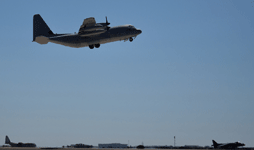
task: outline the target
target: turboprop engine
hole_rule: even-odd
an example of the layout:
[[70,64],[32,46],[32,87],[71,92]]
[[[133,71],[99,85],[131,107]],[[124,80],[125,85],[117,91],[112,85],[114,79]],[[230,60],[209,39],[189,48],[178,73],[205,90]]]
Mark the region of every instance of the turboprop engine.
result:
[[80,32],[85,32],[90,31],[99,30],[106,29],[104,28],[106,27],[99,24],[94,25],[96,26],[87,27],[80,29],[79,33]]
[[107,16],[106,19],[106,23],[98,23],[92,26],[88,26],[88,27],[85,25],[81,25],[80,30],[79,28],[79,33],[84,32],[86,32],[98,30],[109,30],[110,27],[107,25],[111,25],[110,24],[107,19]]

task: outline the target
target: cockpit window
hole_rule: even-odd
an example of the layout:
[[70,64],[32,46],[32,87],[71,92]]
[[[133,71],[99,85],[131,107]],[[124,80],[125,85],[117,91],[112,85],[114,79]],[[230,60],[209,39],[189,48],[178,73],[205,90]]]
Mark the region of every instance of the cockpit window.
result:
[[127,28],[126,31],[133,31],[137,29],[132,25],[126,25]]

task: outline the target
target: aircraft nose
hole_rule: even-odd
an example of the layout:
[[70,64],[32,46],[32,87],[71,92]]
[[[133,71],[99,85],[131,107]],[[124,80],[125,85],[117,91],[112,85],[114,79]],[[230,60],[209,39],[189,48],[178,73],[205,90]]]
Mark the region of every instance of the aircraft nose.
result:
[[143,33],[142,32],[142,30],[138,30],[139,34]]

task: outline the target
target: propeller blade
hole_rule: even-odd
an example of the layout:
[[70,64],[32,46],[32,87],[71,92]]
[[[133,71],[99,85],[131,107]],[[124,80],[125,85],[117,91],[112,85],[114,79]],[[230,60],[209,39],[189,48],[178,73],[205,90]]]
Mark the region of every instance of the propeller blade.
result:
[[107,19],[107,15],[106,18],[106,24],[109,25],[110,25],[110,24]]

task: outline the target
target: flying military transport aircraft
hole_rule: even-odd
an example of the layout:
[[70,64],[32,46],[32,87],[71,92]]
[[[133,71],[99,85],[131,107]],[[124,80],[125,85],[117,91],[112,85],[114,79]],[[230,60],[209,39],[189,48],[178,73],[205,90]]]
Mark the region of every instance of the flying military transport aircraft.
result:
[[104,23],[96,23],[94,18],[92,17],[84,19],[83,24],[81,25],[78,33],[70,34],[57,34],[53,33],[45,22],[39,14],[37,14],[33,16],[33,43],[34,41],[40,44],[46,44],[49,42],[66,46],[77,48],[89,46],[90,49],[93,49],[94,47],[99,48],[101,43],[102,44],[103,44],[111,42],[124,40],[125,41],[129,40],[131,42],[133,41],[133,37],[136,38],[136,36],[142,33],[142,31],[137,29],[132,25],[124,25],[113,27],[109,27],[109,23],[106,16],[106,22]]
[[11,142],[9,138],[8,137],[7,135],[5,138],[5,144],[10,144],[12,148],[13,147],[36,147],[36,144],[32,143],[21,143],[23,142],[15,143]]
[[236,149],[238,147],[245,146],[245,144],[243,143],[238,142],[232,143],[217,143],[216,141],[212,140],[213,144],[212,146],[214,146],[214,148],[221,149]]

